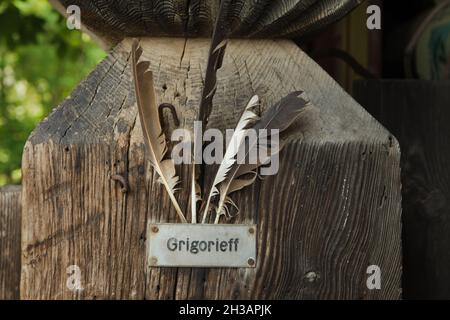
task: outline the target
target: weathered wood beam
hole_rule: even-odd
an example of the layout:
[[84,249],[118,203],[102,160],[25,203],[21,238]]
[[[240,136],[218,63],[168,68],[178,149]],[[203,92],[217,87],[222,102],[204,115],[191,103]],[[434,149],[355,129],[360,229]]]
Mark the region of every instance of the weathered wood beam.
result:
[[4,300],[19,299],[20,274],[21,266],[20,262],[21,248],[21,186],[7,186],[0,188],[0,300]]
[[391,80],[375,81],[357,81],[354,86],[354,92],[356,99],[398,138],[402,149],[403,221],[404,275],[403,279],[404,297],[408,299],[450,299],[450,165],[450,150],[449,146],[450,128],[448,124],[450,119],[450,84],[445,81]]
[[[198,0],[167,0],[153,1],[131,0],[126,1],[118,0],[96,0],[92,1],[72,0],[50,0],[54,7],[65,16],[67,7],[71,5],[78,5],[81,9],[81,19],[85,28],[96,36],[104,46],[115,44],[126,37],[161,36],[169,36],[210,37],[218,11],[220,1]],[[231,37],[270,38],[277,37],[290,38],[302,36],[316,30],[341,18],[351,10],[362,2],[362,0],[282,0],[278,1],[266,0],[232,0],[228,11],[227,20],[234,30]]]
[[[145,255],[147,222],[177,222],[176,215],[164,190],[145,159],[141,127],[136,124],[137,110],[130,75],[130,39],[125,39],[34,132],[26,144],[23,160],[24,199],[21,295],[25,299],[119,298],[142,299],[244,299],[248,298],[287,299],[399,299],[401,292],[400,199],[399,150],[396,140],[343,91],[337,84],[291,41],[253,40],[231,40],[218,76],[218,86],[209,125],[221,129],[233,127],[249,98],[256,93],[261,97],[263,109],[295,90],[305,90],[313,105],[296,124],[299,129],[281,155],[281,166],[278,175],[268,178],[237,194],[234,199],[242,210],[234,223],[256,223],[258,227],[258,256],[256,269],[207,269],[173,268],[147,269]],[[141,42],[155,79],[158,103],[170,103],[175,106],[182,126],[190,129],[197,116],[209,46],[208,39],[145,38]],[[367,268],[376,264],[382,269],[382,290],[367,289]],[[79,267],[82,290],[72,290],[67,287],[67,268],[72,265]],[[128,181],[128,193],[121,193],[121,184],[111,177],[119,174]],[[178,201],[183,208],[188,208],[188,192],[180,192]],[[184,170],[180,172],[183,188],[188,189],[188,173]],[[165,120],[173,126],[173,120],[167,116]]]

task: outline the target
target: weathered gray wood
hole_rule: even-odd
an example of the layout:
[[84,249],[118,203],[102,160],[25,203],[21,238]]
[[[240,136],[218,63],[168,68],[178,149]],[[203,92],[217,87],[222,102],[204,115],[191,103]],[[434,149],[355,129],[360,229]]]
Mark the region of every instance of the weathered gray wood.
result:
[[[80,5],[83,24],[107,45],[115,44],[125,37],[156,36],[169,36],[210,37],[217,14],[220,1],[206,0],[165,0],[153,1],[131,0],[126,1],[118,0],[109,1],[99,0],[92,1],[70,0],[51,0],[51,2],[63,15],[69,5]],[[227,21],[234,27],[233,37],[271,38],[276,37],[292,38],[304,35],[339,19],[363,1],[361,0],[231,0]]]
[[401,81],[391,80],[377,81],[356,81],[354,88],[355,97],[364,106],[398,138],[402,149],[403,222],[404,272],[403,283],[405,299],[450,299],[450,166],[450,151],[449,147],[450,128],[448,124],[450,119],[450,86],[449,82],[405,80]]
[[20,274],[21,266],[20,262],[21,246],[21,186],[7,186],[0,188],[0,300],[4,300],[19,299]]
[[[94,71],[35,131],[26,144],[23,160],[24,213],[23,220],[23,255],[21,293],[23,298],[70,298],[193,299],[237,298],[394,299],[400,298],[401,257],[400,252],[400,201],[399,150],[395,139],[357,104],[323,71],[290,41],[231,40],[218,76],[218,86],[209,126],[221,129],[234,126],[242,109],[255,92],[261,97],[263,109],[294,90],[305,90],[313,104],[296,124],[298,128],[281,157],[281,169],[277,176],[260,181],[234,198],[242,211],[235,223],[257,223],[259,235],[257,269],[199,269],[181,268],[145,269],[145,236],[147,219],[153,222],[177,222],[177,217],[162,186],[156,183],[153,171],[145,162],[141,127],[136,124],[136,109],[134,93],[130,80],[129,55],[131,40],[126,39]],[[142,42],[145,58],[151,62],[159,102],[172,103],[177,110],[182,126],[190,128],[196,118],[209,46],[207,39],[146,38]],[[369,291],[366,286],[366,268],[374,263],[382,268],[383,287],[381,291]],[[83,291],[73,292],[66,287],[68,265],[80,266]],[[129,181],[129,193],[123,194],[119,183],[110,179],[115,174],[122,174]],[[188,192],[178,194],[182,209],[188,206]],[[186,189],[188,173],[184,169],[180,175]],[[167,116],[166,121],[173,125],[172,119]]]

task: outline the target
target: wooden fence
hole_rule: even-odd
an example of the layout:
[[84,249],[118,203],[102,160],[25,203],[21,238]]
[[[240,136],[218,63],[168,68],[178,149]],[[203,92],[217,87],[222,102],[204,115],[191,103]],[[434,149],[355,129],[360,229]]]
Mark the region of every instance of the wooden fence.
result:
[[7,186],[0,189],[0,300],[5,299],[19,299],[19,293],[21,261],[21,188],[18,186]]

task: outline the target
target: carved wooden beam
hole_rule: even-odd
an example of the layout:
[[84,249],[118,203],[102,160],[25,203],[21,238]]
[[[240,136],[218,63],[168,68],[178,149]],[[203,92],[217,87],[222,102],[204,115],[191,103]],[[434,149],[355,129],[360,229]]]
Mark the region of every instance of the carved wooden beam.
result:
[[[81,19],[84,26],[100,38],[103,43],[111,45],[117,43],[125,37],[155,36],[202,37],[210,37],[218,11],[220,1],[198,0],[166,0],[154,1],[132,0],[125,1],[119,0],[95,0],[91,1],[73,0],[51,0],[51,3],[64,15],[68,5],[78,5],[81,10]],[[363,1],[361,0],[282,0],[278,1],[268,0],[233,0],[228,9],[228,21],[233,27],[232,37],[253,38],[292,38],[302,36],[339,19]]]

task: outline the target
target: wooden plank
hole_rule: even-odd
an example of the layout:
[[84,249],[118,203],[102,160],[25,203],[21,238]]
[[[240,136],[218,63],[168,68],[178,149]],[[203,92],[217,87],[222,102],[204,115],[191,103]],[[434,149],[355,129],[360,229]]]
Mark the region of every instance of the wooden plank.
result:
[[403,80],[385,80],[381,81],[361,81],[355,83],[355,97],[364,106],[399,139],[402,149],[403,221],[404,275],[403,279],[404,297],[408,299],[450,299],[450,276],[448,269],[450,262],[450,178],[448,139],[450,135],[450,128],[447,123],[450,118],[450,86],[449,82]]
[[[281,169],[277,176],[268,178],[237,194],[235,200],[242,210],[235,223],[257,223],[259,232],[257,269],[235,269],[145,268],[146,222],[177,222],[177,217],[164,190],[145,161],[141,127],[136,124],[136,103],[130,80],[129,55],[131,41],[127,39],[36,129],[26,144],[23,160],[24,203],[21,296],[26,299],[83,299],[106,298],[149,299],[283,298],[340,299],[396,299],[400,297],[401,258],[400,253],[400,201],[399,150],[396,141],[322,70],[290,41],[260,40],[256,41],[234,40],[230,42],[218,79],[218,86],[209,125],[222,130],[234,126],[249,98],[256,93],[261,97],[262,110],[293,90],[305,90],[313,104],[296,124],[298,128],[281,157]],[[174,104],[183,127],[192,128],[198,107],[209,44],[207,39],[145,38],[141,42],[154,75],[158,102]],[[374,263],[383,269],[383,285],[381,290],[370,291],[366,285],[366,268]],[[67,266],[79,266],[82,290],[70,290],[67,285]],[[128,179],[129,191],[122,194],[120,184],[110,178],[116,173]],[[188,192],[180,192],[178,200],[183,209],[188,207]],[[184,190],[188,190],[188,169],[180,172]]]
[[19,299],[20,273],[21,266],[20,262],[21,224],[21,186],[7,186],[0,188],[0,300],[4,300]]

